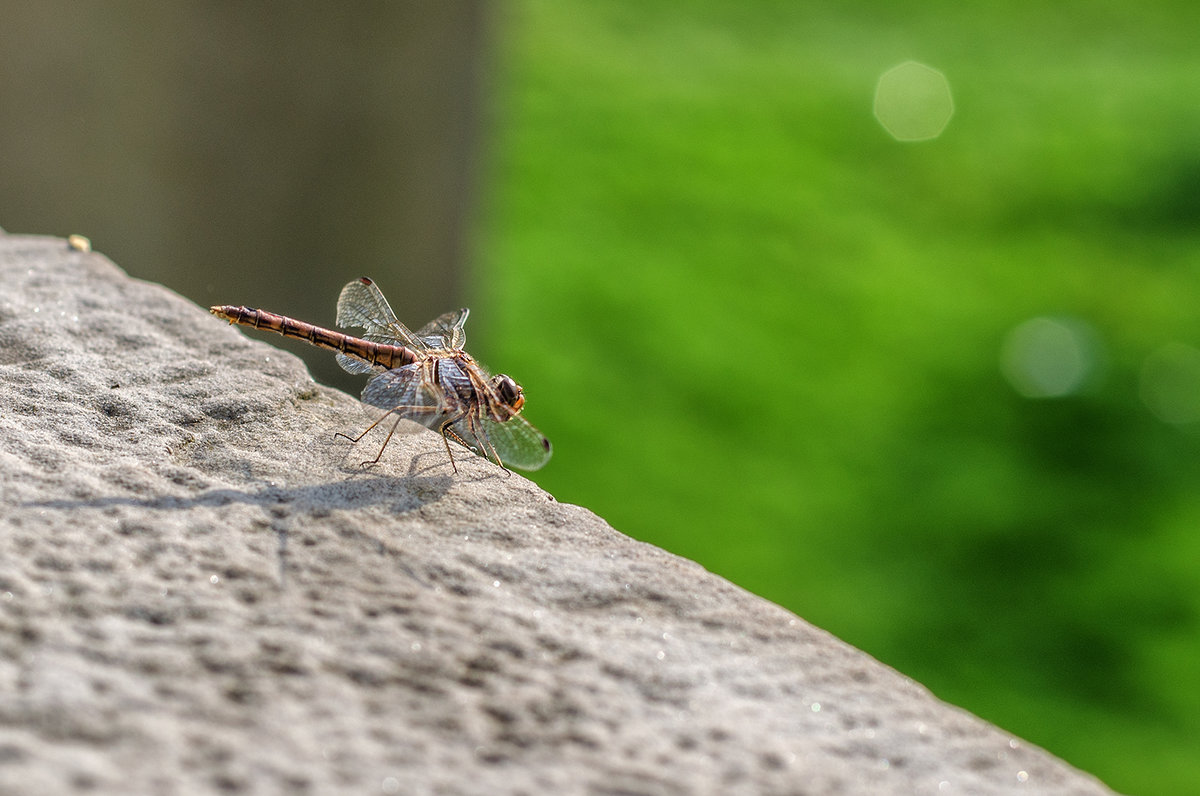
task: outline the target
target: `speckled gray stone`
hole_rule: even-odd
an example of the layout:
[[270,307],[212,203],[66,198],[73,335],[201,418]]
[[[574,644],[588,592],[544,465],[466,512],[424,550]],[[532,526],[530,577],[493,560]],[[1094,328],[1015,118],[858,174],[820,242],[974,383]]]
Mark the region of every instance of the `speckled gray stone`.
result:
[[374,417],[352,397],[313,384],[297,358],[249,338],[163,287],[131,280],[100,254],[74,251],[60,238],[0,235],[0,793],[340,793],[713,794],[1108,793],[1095,779],[929,694],[924,688],[791,614],[674,555],[630,539],[584,509],[559,503],[528,481],[463,455],[455,476],[437,435],[416,428],[394,440],[378,467],[359,466],[378,449],[377,435],[355,446],[333,434],[363,429]]

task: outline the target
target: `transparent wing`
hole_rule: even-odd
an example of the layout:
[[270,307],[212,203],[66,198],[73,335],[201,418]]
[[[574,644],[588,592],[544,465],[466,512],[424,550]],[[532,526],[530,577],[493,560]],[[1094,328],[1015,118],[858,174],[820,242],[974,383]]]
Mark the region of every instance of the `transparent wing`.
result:
[[469,308],[461,309],[445,313],[422,327],[416,334],[427,344],[432,347],[444,348],[452,350],[462,350],[466,343],[466,336],[464,326],[469,313]]
[[337,324],[342,327],[358,327],[367,330],[360,337],[368,340],[393,345],[404,345],[419,351],[426,351],[429,346],[399,321],[381,292],[371,279],[364,277],[346,285],[341,292],[337,306]]
[[362,374],[375,373],[379,371],[381,367],[351,356],[339,352],[334,355],[337,362],[345,371],[354,374]]
[[414,420],[430,427],[437,427],[440,416],[438,398],[424,383],[419,364],[411,364],[380,373],[370,380],[364,388],[361,398],[368,405],[390,410],[395,409],[397,416]]
[[506,466],[528,471],[536,470],[544,466],[551,456],[552,450],[549,440],[520,415],[514,415],[502,423],[487,417],[475,420],[478,434],[473,433],[468,419],[459,420],[450,427],[464,440],[478,445],[473,451],[481,456],[487,457],[485,446],[478,436],[483,435]]
[[[399,417],[414,421],[434,430],[440,430],[448,417],[460,417],[449,428],[448,439],[464,442],[476,455],[490,459],[492,450],[506,466],[524,470],[537,470],[548,461],[553,450],[547,438],[521,416],[514,413],[502,422],[495,420],[476,406],[464,404],[453,386],[462,382],[470,385],[470,379],[459,371],[455,363],[444,359],[438,372],[439,379],[451,386],[448,394],[445,388],[432,385],[426,380],[421,364],[416,363],[379,373],[368,382],[362,394],[362,400],[369,405],[392,411]],[[494,395],[488,403],[501,415],[506,409]]]

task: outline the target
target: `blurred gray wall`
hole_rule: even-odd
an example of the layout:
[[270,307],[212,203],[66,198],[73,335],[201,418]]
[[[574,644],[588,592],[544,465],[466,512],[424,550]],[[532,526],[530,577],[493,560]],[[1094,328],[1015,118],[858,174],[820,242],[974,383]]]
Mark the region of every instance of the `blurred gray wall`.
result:
[[[336,297],[343,283],[363,274],[376,277],[401,318],[415,325],[462,303],[462,276],[468,251],[489,33],[483,0],[311,4],[211,2],[0,2],[0,227],[15,233],[82,234],[136,277],[159,281],[202,304],[245,303],[332,325]],[[316,351],[309,364],[318,379],[354,389],[362,379],[344,380],[329,354]]]

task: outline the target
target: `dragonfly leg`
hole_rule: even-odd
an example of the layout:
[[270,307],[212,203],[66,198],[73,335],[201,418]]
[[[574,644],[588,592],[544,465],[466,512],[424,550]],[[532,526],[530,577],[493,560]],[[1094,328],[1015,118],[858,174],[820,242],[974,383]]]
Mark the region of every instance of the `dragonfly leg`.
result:
[[357,436],[353,437],[341,432],[336,432],[334,437],[341,437],[349,440],[353,443],[357,443],[368,433],[376,427],[391,414],[395,413],[404,407],[395,407],[382,415]]
[[[442,427],[443,438],[453,437],[455,441],[469,449],[474,449],[448,425],[466,418],[468,427],[479,446],[480,454],[484,458],[497,464],[507,475],[511,475],[511,471],[504,465],[494,447],[491,443],[486,434],[482,433],[476,427],[478,420],[476,415],[465,412],[448,420]],[[446,447],[449,451],[448,441]]]
[[[358,442],[391,415],[397,415],[396,419],[389,431],[377,455],[373,460],[362,462],[360,466],[376,465],[380,460],[384,451],[392,438],[401,420],[408,419],[414,419],[412,415],[419,412],[432,412],[437,410],[432,407],[399,405],[390,409],[382,415],[355,437],[339,432],[335,432],[335,437],[345,438],[354,443]],[[451,462],[454,467],[454,461],[451,454]]]
[[[390,441],[396,429],[403,418],[398,416],[389,431],[376,457],[372,460],[368,462],[362,462],[360,466],[365,466],[377,464],[382,456],[384,450]],[[375,425],[378,425],[378,420]]]
[[[450,427],[455,422],[463,416],[459,414],[447,418],[439,425],[438,430],[443,439],[452,468],[455,474],[459,473],[449,442],[452,437],[455,441],[470,449],[469,445],[456,434]],[[411,416],[420,412],[430,413],[439,411],[436,407],[418,406],[402,406],[394,408],[388,412],[404,411],[407,418],[416,419]]]
[[507,477],[511,476],[511,472],[500,459],[499,455],[487,434],[472,428],[472,431],[476,437],[485,453],[486,457],[499,466],[505,473]]
[[453,416],[442,423],[439,429],[439,432],[443,438],[444,443],[453,468],[455,473],[458,473],[452,452],[449,443],[451,437],[458,443],[469,449],[470,447],[450,426],[459,419],[460,416]]
[[[449,442],[453,441],[470,450],[477,450],[452,427],[465,419],[466,425],[478,448],[479,455],[501,467],[508,476],[512,474],[500,458],[498,452],[485,434],[478,428],[479,417],[469,411],[462,411],[446,417],[437,425],[436,429],[442,437],[450,462],[455,473],[459,473],[453,452]],[[419,421],[416,416],[422,414],[439,413],[438,407],[401,405],[391,408],[355,437],[339,432],[335,435],[356,443],[391,415],[397,415],[396,420],[391,427],[377,455],[373,460],[361,464],[365,466],[377,464],[399,425],[400,420],[407,419]]]

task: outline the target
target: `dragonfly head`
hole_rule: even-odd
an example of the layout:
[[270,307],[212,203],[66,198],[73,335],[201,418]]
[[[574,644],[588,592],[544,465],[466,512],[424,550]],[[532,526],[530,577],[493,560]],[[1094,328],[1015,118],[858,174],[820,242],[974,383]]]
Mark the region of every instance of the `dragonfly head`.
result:
[[523,406],[525,400],[522,387],[512,378],[503,374],[493,377],[492,386],[503,403],[515,412],[519,412]]

